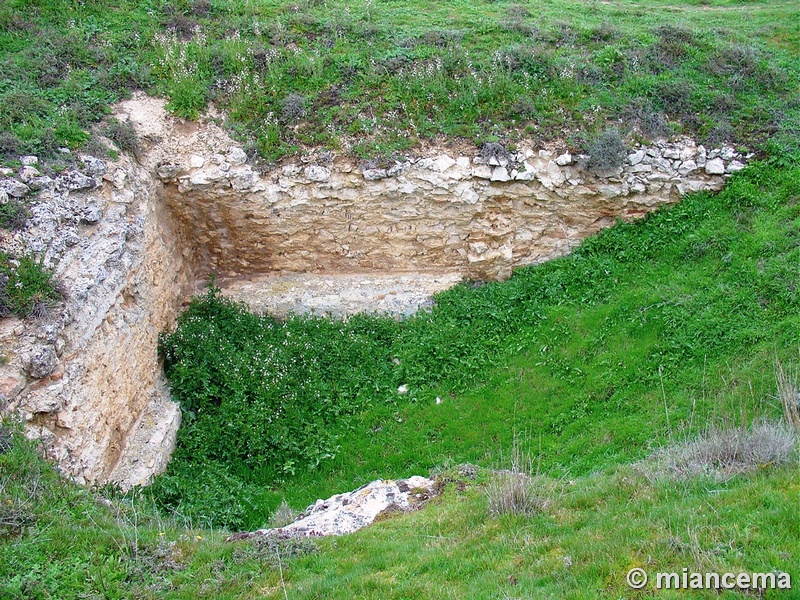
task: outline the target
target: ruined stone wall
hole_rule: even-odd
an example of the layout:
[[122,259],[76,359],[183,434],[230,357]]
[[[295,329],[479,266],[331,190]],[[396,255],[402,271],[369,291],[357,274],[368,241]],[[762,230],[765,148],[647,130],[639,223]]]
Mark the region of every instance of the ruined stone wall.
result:
[[509,277],[512,268],[564,255],[584,239],[620,219],[630,220],[678,199],[688,191],[721,189],[726,175],[743,167],[742,158],[729,148],[708,151],[688,140],[631,150],[623,166],[600,177],[581,166],[588,159],[546,149],[523,148],[500,159],[469,156],[442,149],[427,152],[431,156],[405,159],[386,169],[360,168],[346,159],[319,155],[288,163],[260,175],[247,162],[243,151],[221,136],[203,140],[191,133],[183,142],[174,134],[175,149],[156,164],[156,173],[165,186],[164,199],[192,251],[192,261],[198,273],[233,278],[273,271],[302,272],[357,272],[362,271],[459,270],[469,278],[494,279]]

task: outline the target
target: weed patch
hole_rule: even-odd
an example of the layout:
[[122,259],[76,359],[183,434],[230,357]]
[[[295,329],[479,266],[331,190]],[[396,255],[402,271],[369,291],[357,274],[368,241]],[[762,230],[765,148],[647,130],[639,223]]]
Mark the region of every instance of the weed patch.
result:
[[45,316],[48,312],[62,297],[55,284],[52,274],[38,261],[31,256],[26,255],[16,258],[0,252],[0,314],[14,314],[20,318],[37,317]]

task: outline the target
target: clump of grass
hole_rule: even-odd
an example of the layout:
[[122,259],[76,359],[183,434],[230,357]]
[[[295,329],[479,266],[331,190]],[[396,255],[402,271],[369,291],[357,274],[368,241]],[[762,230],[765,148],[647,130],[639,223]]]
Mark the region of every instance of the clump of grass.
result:
[[529,515],[544,511],[549,503],[549,498],[542,483],[542,479],[537,476],[533,476],[532,460],[524,455],[515,441],[512,449],[511,468],[495,471],[486,488],[489,514],[494,517],[510,514]]
[[761,421],[747,427],[711,427],[696,439],[679,444],[665,447],[657,451],[652,458],[652,463],[644,469],[653,480],[665,478],[682,481],[701,476],[708,476],[720,481],[725,481],[737,475],[776,465],[786,464],[791,461],[796,447],[797,437],[790,427],[781,422]]
[[284,498],[281,503],[275,510],[271,516],[268,524],[269,528],[281,528],[286,526],[295,521],[299,513],[299,512],[291,508]]
[[138,138],[135,130],[132,124],[127,121],[120,121],[112,117],[103,129],[103,134],[111,140],[121,151],[131,152],[134,156],[138,156],[140,149]]
[[487,162],[492,159],[501,160],[507,160],[509,156],[509,152],[503,144],[496,142],[487,142],[482,145],[480,151],[480,158]]
[[24,228],[30,214],[25,204],[15,199],[9,199],[6,203],[0,204],[0,227],[10,230],[16,231]]
[[670,134],[670,128],[665,116],[662,112],[656,110],[648,100],[641,98],[635,98],[622,108],[621,113],[622,120],[633,130],[639,133],[647,139],[653,139],[662,138]]
[[284,120],[289,123],[292,123],[297,121],[304,117],[306,113],[305,104],[306,106],[306,99],[301,95],[295,93],[291,93],[285,97],[282,103],[282,115]]
[[776,376],[778,397],[781,403],[785,420],[791,426],[796,430],[800,432],[800,378],[797,367],[792,368],[783,366],[785,365],[779,360],[776,365]]
[[57,288],[51,272],[32,256],[26,255],[16,258],[0,251],[0,316],[13,314],[21,318],[38,317],[46,316],[51,308],[61,299],[62,295]]
[[252,560],[273,568],[281,568],[282,563],[289,559],[316,553],[320,549],[317,543],[313,538],[303,537],[283,537],[275,535],[257,535],[247,539],[233,551],[233,561],[237,564],[243,564]]
[[600,134],[594,142],[589,145],[588,152],[590,156],[587,167],[594,173],[599,174],[614,170],[622,166],[626,157],[627,148],[618,130],[614,129],[609,129]]

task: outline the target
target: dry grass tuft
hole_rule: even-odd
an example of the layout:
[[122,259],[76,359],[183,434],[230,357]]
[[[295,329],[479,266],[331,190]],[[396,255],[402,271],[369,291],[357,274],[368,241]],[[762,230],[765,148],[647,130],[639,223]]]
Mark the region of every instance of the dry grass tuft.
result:
[[293,510],[284,499],[271,516],[269,522],[269,528],[279,528],[287,526],[296,520],[300,512]]
[[532,461],[524,456],[515,443],[512,452],[512,462],[511,469],[498,470],[494,472],[486,489],[489,514],[494,517],[509,514],[529,515],[544,511],[549,504],[549,487],[544,484],[543,479],[538,476],[532,476]]
[[724,481],[736,475],[775,465],[786,464],[792,460],[797,440],[795,433],[786,423],[762,421],[754,424],[748,428],[711,428],[697,439],[659,449],[645,465],[644,471],[650,479],[662,479],[685,480],[699,476],[710,476],[717,480]]
[[776,364],[776,376],[778,397],[781,403],[785,420],[791,427],[800,432],[800,374],[797,367],[791,368],[785,367],[779,360]]

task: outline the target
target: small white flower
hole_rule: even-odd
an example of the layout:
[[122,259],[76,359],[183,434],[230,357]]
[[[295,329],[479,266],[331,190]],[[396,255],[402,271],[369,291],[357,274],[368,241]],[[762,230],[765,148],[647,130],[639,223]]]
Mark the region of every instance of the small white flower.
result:
[[407,394],[409,390],[407,385],[403,384],[404,385],[399,386],[397,390],[397,393],[401,395]]

